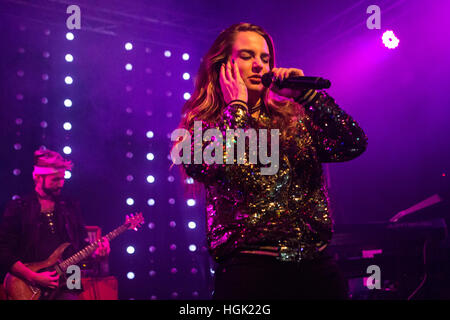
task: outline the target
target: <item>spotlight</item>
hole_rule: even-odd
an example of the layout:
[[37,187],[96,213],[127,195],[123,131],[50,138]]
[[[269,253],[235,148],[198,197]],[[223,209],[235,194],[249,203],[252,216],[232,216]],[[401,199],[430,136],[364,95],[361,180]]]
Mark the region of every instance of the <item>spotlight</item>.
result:
[[189,60],[189,54],[187,53],[185,53],[182,55],[182,59],[186,61]]
[[65,99],[64,102],[65,107],[71,107],[72,105],[72,101],[69,99]]
[[156,180],[155,179],[152,175],[148,175],[150,176],[147,176],[147,181],[148,183],[152,183]]
[[147,203],[149,206],[153,206],[155,204],[155,200],[153,198],[149,198],[151,199],[148,199]]
[[71,177],[71,172],[67,170],[65,172],[64,178],[66,179],[70,179]]
[[74,34],[72,32],[68,32],[67,34],[66,32],[66,39],[70,41],[74,39]]
[[71,84],[73,83],[73,78],[70,76],[66,76],[65,79],[65,83],[70,85]]
[[132,246],[128,246],[126,250],[128,254],[134,254],[135,252],[135,248]]
[[399,40],[398,38],[397,38],[392,30],[387,30],[389,31],[384,32],[382,36],[382,40],[385,46],[390,49],[395,49],[397,46],[398,48]]
[[190,74],[186,72],[184,73],[183,74],[183,79],[185,80],[189,80],[190,78]]
[[197,248],[196,245],[192,244],[190,245],[189,246],[189,251],[194,252],[198,249]]
[[164,56],[168,58],[171,57],[171,52],[168,50],[167,49],[164,53]]
[[153,153],[147,153],[147,157],[146,155],[148,161],[149,159],[150,161],[154,159],[154,157]]
[[191,96],[190,93],[186,92],[187,93],[184,93],[183,97],[185,100],[189,100]]
[[72,152],[72,150],[70,146],[66,146],[63,148],[63,152],[66,154],[71,154]]
[[73,56],[70,54],[66,54],[65,56],[65,60],[68,62],[73,62]]
[[152,138],[154,135],[153,131],[147,131],[146,136],[148,138]]
[[126,201],[127,205],[132,206],[134,203],[134,199],[132,198],[127,198]]
[[71,123],[67,122],[66,121],[63,125],[63,128],[67,131],[71,130],[72,128],[72,127]]
[[196,203],[197,202],[193,199],[188,199],[187,201],[187,205],[190,206],[194,206]]
[[125,65],[125,69],[129,71],[131,71],[133,67],[132,64],[128,63]]
[[128,52],[129,51],[133,49],[133,47],[132,43],[128,42],[125,44],[125,48]]
[[196,223],[192,221],[191,220],[188,224],[188,227],[191,229],[195,229],[196,227]]
[[132,272],[128,272],[127,274],[127,278],[131,280],[135,278],[135,274]]

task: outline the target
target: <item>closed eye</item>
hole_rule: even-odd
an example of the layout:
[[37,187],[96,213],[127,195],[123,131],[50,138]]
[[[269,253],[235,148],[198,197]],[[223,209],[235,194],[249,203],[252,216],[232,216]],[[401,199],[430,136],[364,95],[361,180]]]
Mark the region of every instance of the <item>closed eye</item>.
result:
[[[265,58],[261,59],[263,63],[268,64],[269,62],[269,58]],[[241,59],[246,60],[248,60],[252,58],[253,57],[241,57]]]

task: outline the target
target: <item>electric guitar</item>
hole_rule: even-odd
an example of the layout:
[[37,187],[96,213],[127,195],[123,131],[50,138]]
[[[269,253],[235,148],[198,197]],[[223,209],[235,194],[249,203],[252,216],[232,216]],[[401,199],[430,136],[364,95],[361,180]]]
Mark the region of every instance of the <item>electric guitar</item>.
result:
[[[50,256],[47,260],[39,262],[25,264],[28,268],[35,272],[44,271],[56,271],[59,275],[59,284],[57,288],[45,288],[31,283],[10,273],[7,273],[4,280],[4,287],[8,300],[31,300],[46,299],[50,300],[54,298],[57,293],[66,285],[65,281],[67,268],[78,263],[91,255],[99,245],[99,242],[94,242],[62,262],[61,257],[64,251],[70,244],[66,242],[60,245]],[[124,224],[104,236],[110,241],[127,230],[136,230],[145,222],[141,212],[136,215],[127,216]]]

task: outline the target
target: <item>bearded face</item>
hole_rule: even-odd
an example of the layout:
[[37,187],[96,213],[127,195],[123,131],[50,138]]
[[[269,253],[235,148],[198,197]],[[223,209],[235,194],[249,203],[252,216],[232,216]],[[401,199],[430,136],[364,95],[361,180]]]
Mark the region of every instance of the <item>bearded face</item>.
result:
[[43,194],[51,198],[56,198],[60,196],[62,189],[64,185],[64,171],[52,174],[40,176],[37,180],[36,187],[36,191],[41,194]]

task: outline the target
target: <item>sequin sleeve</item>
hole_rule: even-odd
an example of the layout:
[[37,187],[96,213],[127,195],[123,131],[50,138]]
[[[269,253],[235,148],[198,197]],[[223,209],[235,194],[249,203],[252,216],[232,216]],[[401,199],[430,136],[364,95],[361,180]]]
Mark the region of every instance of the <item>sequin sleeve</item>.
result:
[[[226,149],[225,138],[227,129],[234,129],[238,128],[246,130],[249,126],[249,116],[247,108],[240,104],[232,104],[225,107],[218,122],[214,124],[207,123],[202,120],[202,131],[195,131],[193,126],[189,131],[192,138],[191,147],[191,155],[192,163],[187,164],[183,164],[186,173],[194,179],[205,184],[213,184],[222,182],[225,177],[225,172],[231,168],[227,164],[228,157],[233,156],[233,163],[236,163],[236,159],[234,159],[234,155],[228,155]],[[208,163],[202,159],[201,163],[195,163],[195,147],[196,141],[202,141],[201,147],[197,146],[197,150],[201,150],[202,156],[205,148],[221,148],[223,156],[222,163]],[[203,142],[203,134],[209,129],[216,129],[216,132],[221,134],[222,140],[217,139],[214,137],[211,141]]]
[[305,107],[305,111],[309,119],[311,135],[316,146],[319,158],[321,162],[338,162],[347,161],[355,158],[364,152],[367,146],[367,137],[355,120],[336,104],[335,100],[324,91],[309,90],[301,98],[296,100]]

